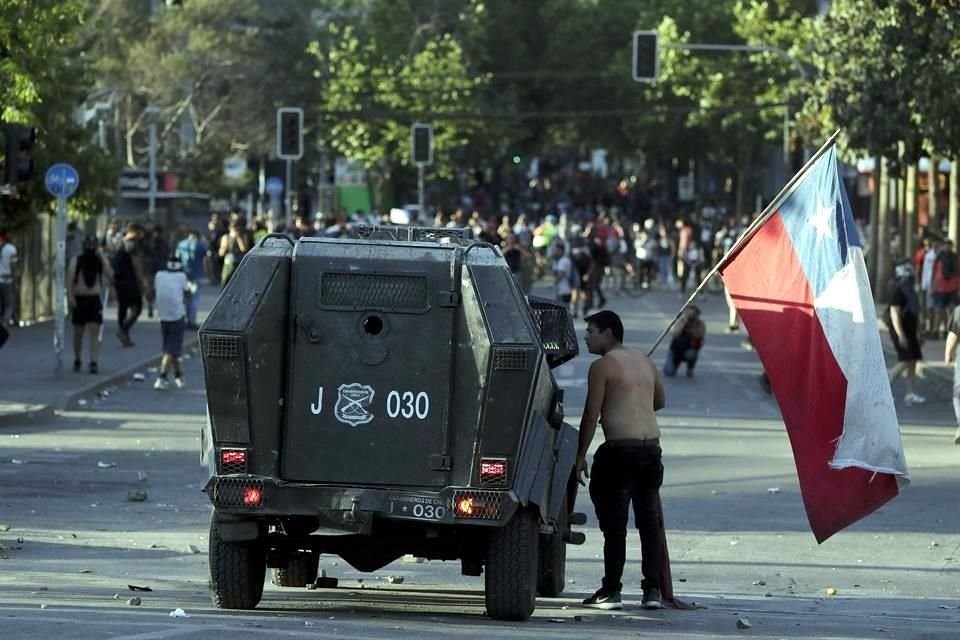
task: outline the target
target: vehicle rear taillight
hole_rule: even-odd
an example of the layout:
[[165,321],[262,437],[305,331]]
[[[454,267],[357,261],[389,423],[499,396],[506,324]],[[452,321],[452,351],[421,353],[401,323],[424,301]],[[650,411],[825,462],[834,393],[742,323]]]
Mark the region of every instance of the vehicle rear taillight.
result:
[[480,462],[480,479],[482,487],[501,487],[507,485],[507,460],[502,458],[483,458]]
[[468,489],[454,491],[453,498],[454,515],[456,518],[469,519],[492,520],[499,519],[502,513],[504,491],[488,491]]
[[247,472],[247,451],[244,449],[221,449],[219,457],[219,475],[243,474]]
[[255,486],[247,486],[244,491],[244,503],[246,506],[255,507],[260,506],[262,502],[262,492],[260,488]]

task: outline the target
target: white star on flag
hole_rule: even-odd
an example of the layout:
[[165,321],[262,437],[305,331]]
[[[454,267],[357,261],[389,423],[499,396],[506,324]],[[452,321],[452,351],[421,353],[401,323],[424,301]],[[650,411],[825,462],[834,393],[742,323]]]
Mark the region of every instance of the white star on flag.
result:
[[825,237],[832,239],[835,238],[831,222],[832,217],[835,215],[835,207],[826,205],[820,202],[815,213],[808,218],[808,222],[817,230],[818,239]]

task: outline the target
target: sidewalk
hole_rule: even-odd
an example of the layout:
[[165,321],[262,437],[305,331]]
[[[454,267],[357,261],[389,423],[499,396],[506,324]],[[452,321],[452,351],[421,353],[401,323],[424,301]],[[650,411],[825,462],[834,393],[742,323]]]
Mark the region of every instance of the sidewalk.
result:
[[[158,317],[148,318],[146,305],[130,334],[135,346],[124,349],[117,337],[117,308],[114,302],[104,310],[103,343],[99,359],[99,375],[87,373],[88,355],[86,339],[83,352],[83,371],[78,373],[73,372],[73,328],[68,319],[66,323],[62,379],[55,378],[56,356],[53,347],[54,322],[50,321],[10,330],[10,339],[0,351],[0,427],[14,426],[50,417],[56,412],[74,408],[82,397],[94,396],[100,391],[130,379],[135,372],[157,364],[160,358],[161,341]],[[202,322],[219,293],[219,287],[203,285],[200,290],[198,322]],[[197,341],[196,332],[188,332],[184,340],[185,349]]]

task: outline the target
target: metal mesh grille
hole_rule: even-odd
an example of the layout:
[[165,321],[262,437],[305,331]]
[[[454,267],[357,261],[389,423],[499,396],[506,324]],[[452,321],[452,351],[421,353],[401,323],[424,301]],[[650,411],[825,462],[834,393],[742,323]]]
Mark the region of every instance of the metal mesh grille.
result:
[[564,306],[542,298],[537,298],[530,296],[528,300],[530,307],[532,321],[537,330],[542,347],[548,356],[551,366],[556,366],[573,358],[578,354],[578,341],[570,317]]
[[210,358],[235,358],[239,357],[239,352],[240,338],[236,336],[216,335],[203,335],[203,342],[204,356]]
[[218,478],[215,482],[213,500],[214,504],[218,506],[229,507],[246,507],[244,500],[244,493],[246,488],[251,487],[255,487],[262,492],[263,484],[262,480],[257,480],[242,478]]
[[322,305],[334,307],[395,309],[419,311],[426,310],[428,305],[428,292],[427,279],[421,276],[364,274],[326,273],[322,275],[320,300]]
[[494,349],[493,358],[494,371],[523,371],[528,369],[528,353],[527,349],[498,347]]
[[241,461],[234,461],[224,462],[222,458],[222,449],[221,452],[221,457],[219,463],[219,475],[226,475],[247,474],[247,465],[245,460]]
[[[498,491],[470,490],[457,490],[453,492],[454,511],[457,518],[480,520],[495,520],[500,518],[502,513],[503,493]],[[464,513],[457,505],[463,500],[472,500],[471,513]]]

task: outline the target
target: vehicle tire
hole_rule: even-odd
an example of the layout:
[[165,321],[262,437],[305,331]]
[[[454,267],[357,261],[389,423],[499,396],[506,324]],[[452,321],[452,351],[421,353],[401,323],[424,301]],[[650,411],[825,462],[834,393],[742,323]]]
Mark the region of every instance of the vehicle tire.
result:
[[304,587],[315,582],[318,576],[319,553],[305,552],[300,551],[291,557],[287,567],[273,569],[273,583],[280,587]]
[[539,529],[539,518],[532,510],[520,508],[505,526],[493,530],[489,538],[485,571],[485,597],[487,612],[491,618],[501,620],[522,621],[531,617],[536,605]]
[[540,596],[551,598],[559,597],[565,588],[566,543],[564,539],[564,534],[568,526],[569,515],[567,511],[567,502],[564,498],[557,520],[557,531],[552,534],[540,534],[538,558],[539,562],[537,580],[537,591]]
[[228,542],[221,539],[214,518],[211,517],[209,540],[209,560],[211,597],[215,607],[223,609],[255,609],[263,594],[266,565],[265,549],[261,541]]

